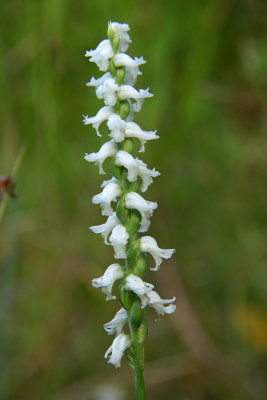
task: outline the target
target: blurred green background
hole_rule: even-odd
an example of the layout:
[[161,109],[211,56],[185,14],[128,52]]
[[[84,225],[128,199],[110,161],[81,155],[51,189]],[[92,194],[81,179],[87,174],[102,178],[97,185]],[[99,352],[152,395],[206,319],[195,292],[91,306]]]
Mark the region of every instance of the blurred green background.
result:
[[267,74],[267,4],[265,0],[228,1],[224,0],[137,0],[133,1],[83,0],[2,0],[0,4],[0,95],[0,174],[8,174],[21,145],[26,144],[27,150],[16,180],[17,199],[10,199],[0,230],[0,400],[131,400],[135,397],[132,373],[125,361],[118,372],[102,358],[112,339],[103,331],[103,324],[111,319],[118,308],[117,302],[106,302],[102,292],[91,287],[91,279],[100,276],[113,259],[112,248],[105,246],[100,236],[88,231],[89,226],[104,223],[99,207],[91,204],[91,197],[100,191],[101,178],[96,167],[84,161],[83,155],[98,150],[107,137],[99,138],[91,126],[82,126],[82,114],[94,115],[103,104],[85,84],[92,75],[99,76],[97,67],[83,57],[85,50],[93,48],[105,37],[108,20],[129,23],[133,42],[127,51],[130,56],[143,56],[147,61],[137,82],[137,88],[149,87],[155,97],[146,101],[136,120],[145,131],[157,129],[161,140],[148,142],[142,160],[162,173],[145,195],[148,200],[157,201],[159,206],[152,220],[150,231],[162,248],[177,248],[176,256],[164,263],[159,273],[146,275],[146,280],[154,283],[163,298],[177,297],[177,312],[156,324],[153,309],[148,314],[149,334],[146,346],[146,378],[148,399],[215,400],[267,399],[267,299],[266,248],[267,213],[266,201],[267,157]]

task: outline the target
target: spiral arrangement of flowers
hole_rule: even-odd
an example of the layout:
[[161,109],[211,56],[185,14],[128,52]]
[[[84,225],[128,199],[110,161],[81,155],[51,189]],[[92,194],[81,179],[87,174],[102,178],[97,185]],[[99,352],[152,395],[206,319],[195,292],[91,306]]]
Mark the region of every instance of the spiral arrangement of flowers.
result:
[[144,152],[146,142],[160,138],[155,131],[144,131],[133,121],[135,112],[140,112],[144,99],[154,96],[146,89],[135,90],[134,86],[137,76],[141,74],[139,66],[145,63],[143,57],[134,59],[125,53],[131,41],[128,33],[129,25],[112,22],[108,26],[108,39],[101,41],[95,50],[86,51],[85,55],[92,62],[96,63],[99,69],[105,73],[98,79],[92,78],[86,85],[94,87],[98,98],[103,99],[105,104],[94,117],[84,117],[84,124],[91,124],[100,137],[99,127],[105,120],[109,131],[109,141],[103,144],[98,152],[85,155],[85,159],[96,164],[99,168],[99,173],[104,175],[103,164],[106,159],[110,158],[111,179],[104,181],[101,186],[104,190],[92,198],[92,203],[101,205],[102,215],[108,217],[104,224],[90,228],[93,232],[102,234],[105,244],[113,246],[116,263],[109,265],[104,274],[92,281],[93,286],[102,290],[108,300],[117,299],[112,292],[113,283],[119,279],[118,298],[121,307],[112,320],[103,326],[109,335],[115,335],[115,339],[105,355],[109,362],[118,368],[124,353],[135,374],[137,399],[145,399],[145,392],[143,376],[144,354],[144,343],[147,333],[147,327],[144,314],[147,307],[153,307],[160,317],[174,312],[176,307],[173,303],[175,298],[164,300],[154,289],[154,285],[146,282],[142,279],[148,267],[146,254],[150,252],[156,265],[149,266],[151,270],[157,271],[163,258],[168,259],[174,254],[175,249],[161,249],[153,237],[145,235],[150,225],[150,218],[157,207],[157,203],[144,199],[139,191],[146,192],[149,186],[160,173],[154,169],[149,169],[145,163],[133,155],[135,139],[140,143],[140,152]]

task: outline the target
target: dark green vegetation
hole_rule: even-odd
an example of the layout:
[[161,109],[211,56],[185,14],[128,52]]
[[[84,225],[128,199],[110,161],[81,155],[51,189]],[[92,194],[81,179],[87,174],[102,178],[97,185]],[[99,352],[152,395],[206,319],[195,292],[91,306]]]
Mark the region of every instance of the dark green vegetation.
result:
[[157,324],[153,310],[147,313],[149,330],[146,348],[146,378],[148,399],[215,400],[258,400],[267,398],[267,280],[266,266],[267,196],[267,97],[267,42],[266,1],[250,0],[236,1],[144,0],[126,1],[2,0],[0,4],[0,103],[0,174],[8,174],[21,144],[27,143],[27,150],[16,180],[18,197],[9,201],[0,235],[0,400],[94,400],[100,385],[113,383],[126,393],[123,398],[131,400],[133,391],[132,374],[125,361],[118,372],[102,359],[112,340],[102,329],[102,325],[111,319],[118,308],[117,302],[105,303],[105,296],[91,287],[90,280],[101,275],[113,259],[112,248],[104,245],[100,237],[89,231],[87,227],[105,222],[98,207],[91,204],[91,197],[100,191],[102,177],[98,175],[98,168],[84,161],[83,155],[97,150],[105,140],[97,137],[93,128],[82,125],[82,114],[94,115],[103,103],[97,100],[94,91],[84,85],[99,69],[83,57],[85,50],[93,48],[105,37],[108,19],[130,23],[133,42],[128,51],[131,56],[143,56],[147,61],[137,82],[137,88],[149,87],[155,98],[146,101],[136,120],[146,130],[158,129],[160,140],[147,143],[143,160],[161,173],[144,197],[159,204],[149,231],[163,248],[177,248],[174,260],[164,262],[158,274],[149,273],[146,280],[154,282],[163,298],[177,297],[177,312]]

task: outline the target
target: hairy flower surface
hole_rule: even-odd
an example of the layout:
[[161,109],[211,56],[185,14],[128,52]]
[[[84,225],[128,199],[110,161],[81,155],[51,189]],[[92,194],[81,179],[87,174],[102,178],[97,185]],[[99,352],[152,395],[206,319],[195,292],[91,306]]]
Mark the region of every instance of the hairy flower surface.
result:
[[[101,184],[102,192],[92,197],[93,204],[99,204],[102,210],[102,215],[108,217],[104,223],[90,228],[95,233],[101,234],[106,245],[112,245],[115,259],[121,259],[121,265],[117,263],[111,264],[102,276],[92,280],[92,286],[102,289],[107,301],[116,298],[111,292],[114,282],[119,280],[118,297],[121,307],[112,320],[103,326],[108,335],[116,335],[112,344],[105,354],[105,358],[110,357],[108,362],[119,368],[124,352],[139,381],[143,368],[143,348],[147,330],[144,315],[148,307],[154,308],[160,317],[175,312],[174,298],[165,300],[154,290],[154,285],[142,279],[147,269],[146,254],[150,253],[156,263],[152,270],[158,270],[163,258],[168,259],[174,254],[175,249],[161,249],[152,236],[139,236],[148,230],[153,212],[158,206],[156,202],[147,200],[141,196],[140,192],[145,192],[160,173],[155,168],[151,169],[134,154],[136,147],[140,153],[145,152],[145,143],[159,138],[155,131],[145,131],[133,121],[135,113],[141,110],[144,100],[153,96],[148,89],[139,89],[133,88],[137,78],[141,73],[139,67],[147,62],[141,57],[132,57],[125,53],[131,41],[128,24],[121,24],[117,22],[110,22],[108,26],[108,39],[104,39],[94,50],[86,51],[85,56],[95,63],[104,74],[98,78],[93,77],[86,85],[95,89],[97,98],[103,100],[104,106],[92,117],[85,116],[83,121],[85,125],[92,125],[99,137],[101,125],[106,123],[108,130],[108,140],[96,152],[84,155],[86,160],[98,166],[100,175],[109,170],[106,166],[109,160],[111,176]],[[129,334],[125,333],[125,329],[129,329]],[[105,171],[102,166],[105,162]]]

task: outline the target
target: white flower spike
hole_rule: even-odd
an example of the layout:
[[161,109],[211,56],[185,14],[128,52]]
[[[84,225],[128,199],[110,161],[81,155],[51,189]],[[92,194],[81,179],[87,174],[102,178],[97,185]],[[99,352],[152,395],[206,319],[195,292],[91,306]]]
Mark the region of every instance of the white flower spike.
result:
[[[111,321],[105,324],[104,328],[108,335],[116,335],[112,344],[105,354],[105,358],[109,357],[108,362],[119,368],[123,354],[127,350],[127,360],[135,371],[138,390],[138,398],[145,398],[143,379],[142,375],[143,367],[143,345],[146,335],[146,323],[144,317],[145,310],[149,307],[154,308],[160,317],[164,315],[173,313],[176,307],[173,303],[176,299],[162,299],[154,289],[154,285],[143,280],[142,278],[147,268],[145,253],[150,253],[154,259],[155,267],[151,270],[158,270],[163,258],[167,259],[171,257],[175,250],[159,248],[155,239],[150,236],[141,236],[140,233],[147,231],[150,225],[150,218],[157,207],[157,203],[145,199],[139,194],[139,190],[145,192],[153,181],[160,173],[154,169],[149,169],[146,164],[135,156],[136,142],[140,145],[139,152],[144,152],[146,142],[160,138],[155,131],[145,131],[133,121],[135,113],[141,110],[144,99],[154,96],[146,89],[135,89],[134,85],[138,75],[141,75],[140,66],[146,62],[143,57],[133,58],[124,53],[131,42],[128,24],[115,22],[110,22],[108,26],[108,39],[103,40],[94,50],[86,51],[86,55],[91,62],[95,62],[104,74],[97,79],[93,77],[86,85],[95,88],[97,98],[103,100],[104,106],[92,117],[84,116],[83,124],[91,124],[96,131],[97,135],[101,137],[99,130],[100,125],[105,122],[108,128],[108,135],[111,139],[101,146],[98,152],[85,155],[85,159],[90,162],[94,162],[99,168],[99,173],[104,175],[103,164],[110,157],[110,170],[112,175],[101,183],[102,192],[93,196],[92,203],[100,205],[103,215],[108,217],[104,224],[90,227],[93,232],[102,234],[105,244],[113,246],[115,259],[125,260],[124,265],[116,263],[110,265],[102,276],[92,280],[92,285],[101,289],[106,296],[106,300],[116,299],[112,292],[114,281],[123,280],[118,287],[119,300],[124,307],[119,310]],[[117,202],[116,211],[112,207],[112,202]],[[124,333],[124,329],[128,329],[130,334]]]
[[122,267],[118,264],[111,264],[107,269],[104,274],[104,275],[99,278],[93,279],[92,282],[92,286],[97,288],[102,287],[102,292],[107,295],[106,296],[106,300],[116,299],[116,296],[112,296],[111,292],[113,285],[115,281],[122,278],[124,274],[123,273]]
[[122,333],[123,328],[126,323],[127,323],[128,319],[127,311],[123,308],[121,308],[116,314],[114,318],[109,322],[104,325],[104,328],[108,334],[109,335],[115,335],[117,336]]
[[86,161],[91,162],[95,162],[95,163],[99,168],[99,173],[101,174],[105,174],[105,172],[102,167],[102,165],[107,158],[110,157],[114,156],[116,154],[117,150],[115,143],[111,140],[111,141],[104,143],[100,149],[97,153],[86,154],[84,158],[85,158]]
[[131,344],[129,338],[125,334],[121,333],[120,335],[115,338],[110,348],[106,352],[104,357],[107,358],[111,352],[110,360],[107,362],[112,364],[116,367],[114,368],[119,368],[122,357],[125,351],[129,348]]
[[126,245],[128,241],[129,235],[126,229],[123,225],[119,224],[117,225],[116,225],[112,231],[112,233],[110,236],[110,242],[111,244],[114,248],[115,255],[115,259],[123,259],[127,258],[126,251]]
[[142,236],[141,241],[140,248],[142,252],[149,252],[152,256],[154,258],[155,264],[155,268],[150,268],[151,270],[156,271],[158,270],[160,265],[162,262],[162,258],[168,259],[172,256],[175,251],[175,249],[163,249],[159,248],[155,239],[150,236]]
[[102,215],[106,216],[110,216],[114,213],[111,207],[111,201],[116,201],[116,198],[120,196],[121,195],[121,191],[120,187],[117,183],[112,181],[107,184],[104,188],[102,192],[94,196],[93,195],[92,202],[94,204],[100,204],[100,205],[102,209]]

